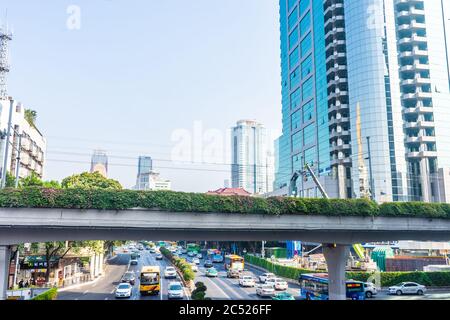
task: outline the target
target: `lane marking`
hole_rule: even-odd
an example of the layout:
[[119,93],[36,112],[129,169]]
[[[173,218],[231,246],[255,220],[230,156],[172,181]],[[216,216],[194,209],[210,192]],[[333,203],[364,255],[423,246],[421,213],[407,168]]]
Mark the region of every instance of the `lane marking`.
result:
[[88,290],[87,290],[83,292],[83,295],[85,295],[90,291]]

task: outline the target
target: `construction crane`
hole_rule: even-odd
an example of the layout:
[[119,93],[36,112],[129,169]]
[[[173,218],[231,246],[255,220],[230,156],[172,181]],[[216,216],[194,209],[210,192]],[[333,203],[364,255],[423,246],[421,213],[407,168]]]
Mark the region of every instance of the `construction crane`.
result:
[[[314,172],[314,171],[308,163],[305,163],[305,167],[306,171],[310,174],[314,182],[324,198],[327,199],[331,199],[322,185]],[[299,177],[304,175],[307,172],[303,171],[298,171],[294,172],[291,178],[289,190],[290,195],[291,197],[294,193],[295,190],[295,196],[297,196],[297,187],[296,183]],[[362,245],[360,244],[354,244],[353,247],[354,250],[360,259],[364,260],[365,258],[364,249]],[[319,248],[321,246],[314,248],[313,251]]]

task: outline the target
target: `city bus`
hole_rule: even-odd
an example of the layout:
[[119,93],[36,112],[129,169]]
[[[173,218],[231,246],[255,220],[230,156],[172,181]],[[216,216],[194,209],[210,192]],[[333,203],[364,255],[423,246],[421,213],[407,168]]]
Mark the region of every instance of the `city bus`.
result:
[[[328,283],[328,274],[322,274],[304,274],[300,275],[299,280],[301,288],[300,292],[300,296],[304,299],[309,300],[329,300]],[[363,283],[358,281],[346,281],[346,295],[347,299],[354,300],[365,300],[365,292]]]
[[231,255],[226,257],[226,267],[227,271],[229,269],[233,270],[242,271],[244,270],[244,258],[237,255]]
[[208,249],[207,251],[207,255],[208,259],[212,261],[214,263],[221,263],[225,260],[224,259],[220,250],[216,249]]
[[141,295],[152,294],[159,294],[160,290],[160,280],[161,282],[160,273],[160,266],[145,266],[141,268],[140,279],[140,286],[139,288]]
[[201,249],[199,245],[194,243],[189,243],[188,245],[187,243],[186,249],[188,253],[191,252],[195,252],[199,253],[201,250]]

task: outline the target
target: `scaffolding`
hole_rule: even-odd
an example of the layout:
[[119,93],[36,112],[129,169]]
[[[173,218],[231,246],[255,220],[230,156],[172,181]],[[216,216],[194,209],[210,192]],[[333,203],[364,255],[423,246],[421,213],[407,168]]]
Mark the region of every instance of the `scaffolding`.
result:
[[8,30],[8,26],[7,25],[3,26],[0,26],[0,99],[8,99],[7,84],[7,76],[10,70],[8,45],[12,38],[12,33]]

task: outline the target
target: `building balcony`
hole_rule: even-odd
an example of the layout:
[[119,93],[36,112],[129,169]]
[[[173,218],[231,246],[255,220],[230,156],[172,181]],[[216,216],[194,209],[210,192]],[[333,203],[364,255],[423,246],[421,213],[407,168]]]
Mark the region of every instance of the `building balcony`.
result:
[[333,118],[329,120],[329,126],[339,125],[341,124],[348,123],[350,119],[347,117],[342,117],[340,118]]
[[402,94],[402,99],[404,100],[421,99],[431,99],[432,97],[432,93],[430,92],[418,92],[414,93],[406,93]]
[[335,51],[334,53],[330,55],[326,58],[326,62],[327,64],[331,61],[333,60],[342,59],[346,58],[346,53],[344,52],[339,52]]
[[411,159],[411,158],[415,159],[426,158],[436,158],[437,156],[437,152],[435,151],[411,151],[413,152],[408,152],[406,153],[406,157]]
[[337,138],[347,137],[351,135],[350,131],[348,130],[343,130],[341,131],[333,131],[330,135],[330,139],[334,139],[333,140]]
[[331,105],[333,106],[329,107],[328,111],[329,113],[341,111],[350,109],[348,104],[337,104],[335,105]]
[[404,125],[405,129],[419,129],[434,128],[434,122],[432,121],[417,121],[413,122],[406,122]]
[[331,166],[335,166],[339,165],[350,166],[352,165],[352,159],[349,157],[345,157],[347,158],[337,159],[332,159],[331,162]]
[[325,39],[327,40],[331,37],[340,34],[345,34],[345,28],[341,27],[333,27],[332,29],[325,34]]
[[340,152],[345,150],[349,150],[351,149],[351,145],[349,144],[343,144],[339,145],[332,145],[330,149],[330,151],[334,153],[336,152]]
[[428,114],[433,113],[433,108],[431,107],[425,107],[421,106],[423,107],[408,108],[404,108],[402,112],[406,115],[419,114]]
[[405,143],[409,144],[426,143],[435,143],[436,141],[436,137],[434,136],[420,136],[416,137],[409,137],[405,138]]
[[339,46],[345,46],[346,43],[345,40],[340,40],[334,39],[333,41],[326,45],[325,51],[329,51],[329,49]]
[[345,6],[341,3],[334,3],[330,5],[329,5],[324,12],[324,16],[325,16],[329,13],[332,13],[334,10],[339,9],[343,9],[344,7]]

